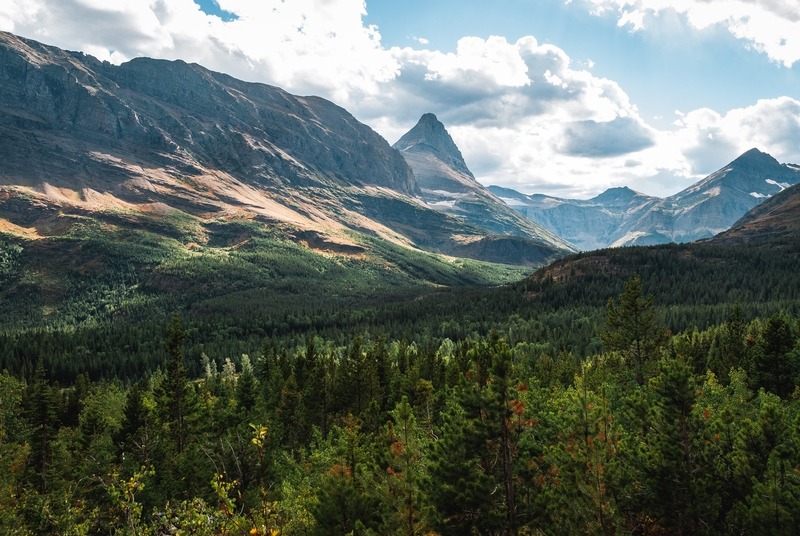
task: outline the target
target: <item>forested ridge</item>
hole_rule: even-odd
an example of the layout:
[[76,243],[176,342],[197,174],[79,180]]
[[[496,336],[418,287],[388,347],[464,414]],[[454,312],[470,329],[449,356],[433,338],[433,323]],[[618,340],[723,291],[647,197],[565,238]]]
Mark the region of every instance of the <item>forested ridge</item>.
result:
[[213,308],[178,307],[179,313],[63,326],[5,329],[0,340],[0,529],[3,534],[430,534],[795,534],[800,520],[800,334],[795,244],[774,242],[766,245],[725,247],[690,244],[599,251],[567,257],[517,283],[502,287],[439,287],[354,306],[335,299],[268,307],[250,315],[213,314]]

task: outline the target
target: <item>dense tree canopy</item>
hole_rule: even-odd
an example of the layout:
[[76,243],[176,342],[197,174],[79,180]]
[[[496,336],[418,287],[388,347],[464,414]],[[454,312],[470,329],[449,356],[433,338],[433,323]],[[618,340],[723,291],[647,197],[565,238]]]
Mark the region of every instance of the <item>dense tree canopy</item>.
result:
[[[797,318],[783,311],[747,321],[739,304],[729,307],[727,321],[668,335],[651,297],[643,297],[643,280],[637,276],[626,282],[618,301],[609,301],[603,323],[585,322],[578,316],[511,317],[496,330],[467,332],[464,336],[391,338],[366,331],[347,340],[314,335],[296,340],[265,335],[255,354],[216,353],[214,345],[205,346],[196,366],[185,366],[194,329],[176,315],[161,332],[159,365],[130,386],[116,380],[91,380],[81,374],[64,387],[47,378],[44,346],[30,375],[0,374],[0,528],[4,534],[526,534],[794,534],[800,517],[799,328]],[[571,325],[585,342],[577,356],[560,338]]]

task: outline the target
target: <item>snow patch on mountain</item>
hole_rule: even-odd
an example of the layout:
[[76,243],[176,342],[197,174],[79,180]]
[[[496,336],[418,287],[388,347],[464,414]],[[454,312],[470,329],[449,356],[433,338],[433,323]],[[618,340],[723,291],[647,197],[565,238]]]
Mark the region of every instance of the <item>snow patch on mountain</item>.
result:
[[500,197],[499,199],[503,201],[505,203],[510,206],[526,206],[526,203],[523,201],[518,199],[505,197]]
[[768,184],[774,185],[780,187],[782,191],[787,188],[791,186],[791,185],[785,182],[781,183],[779,183],[771,179],[767,179],[764,181]]

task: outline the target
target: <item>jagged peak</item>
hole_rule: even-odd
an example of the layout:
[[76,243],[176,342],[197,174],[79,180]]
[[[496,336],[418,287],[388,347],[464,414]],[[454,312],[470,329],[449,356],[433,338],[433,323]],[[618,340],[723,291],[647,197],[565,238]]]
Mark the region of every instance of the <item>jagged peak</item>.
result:
[[458,170],[472,176],[466,164],[460,151],[442,123],[433,113],[424,113],[415,126],[399,139],[392,147],[403,152],[426,152],[433,153],[436,157]]

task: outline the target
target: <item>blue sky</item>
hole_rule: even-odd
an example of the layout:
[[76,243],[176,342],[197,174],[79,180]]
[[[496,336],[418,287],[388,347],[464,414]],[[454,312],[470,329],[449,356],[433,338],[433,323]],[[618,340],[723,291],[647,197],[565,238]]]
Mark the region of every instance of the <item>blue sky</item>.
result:
[[186,60],[248,81],[272,84],[298,95],[319,95],[341,105],[393,143],[425,113],[433,112],[444,122],[478,181],[528,192],[586,199],[614,186],[628,186],[651,195],[668,196],[704,177],[755,146],[783,162],[800,163],[800,3],[796,0],[496,0],[404,0],[36,0],[3,0],[0,4],[0,29],[64,48],[81,51],[117,64],[139,56]]
[[491,35],[505,36],[510,42],[527,35],[562,48],[572,59],[581,62],[593,61],[592,73],[618,82],[651,125],[668,129],[675,118],[675,109],[685,112],[707,106],[720,112],[749,105],[760,99],[788,95],[800,98],[800,61],[790,68],[775,62],[733,36],[724,28],[716,26],[700,30],[693,28],[674,12],[662,14],[660,23],[648,31],[633,31],[628,27],[619,27],[613,14],[594,15],[579,1],[566,3],[562,0],[406,0],[402,1],[367,1],[366,23],[378,25],[385,46],[419,46],[414,37],[428,39],[430,47],[445,52],[454,52],[458,39],[467,35],[487,38]]

